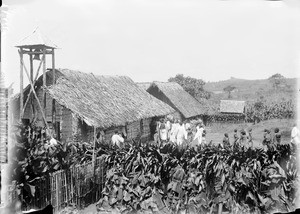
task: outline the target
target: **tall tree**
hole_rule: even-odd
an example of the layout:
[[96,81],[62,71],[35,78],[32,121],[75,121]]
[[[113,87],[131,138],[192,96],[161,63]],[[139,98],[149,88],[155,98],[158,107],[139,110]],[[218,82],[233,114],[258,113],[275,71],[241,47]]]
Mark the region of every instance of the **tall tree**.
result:
[[230,100],[231,96],[231,92],[235,89],[237,88],[235,87],[230,85],[226,87],[223,89],[225,92],[228,92],[228,97]]
[[202,98],[209,99],[211,94],[210,93],[210,92],[205,91],[203,87],[205,84],[205,83],[202,79],[198,79],[187,76],[186,77],[182,74],[178,74],[174,77],[172,77],[167,80],[170,82],[175,82],[182,86],[184,89],[186,91],[192,96],[198,99]]
[[283,85],[284,83],[285,85],[285,77],[282,75],[278,73],[275,74],[268,78],[268,79],[271,83],[273,87],[274,90],[278,90],[279,86]]

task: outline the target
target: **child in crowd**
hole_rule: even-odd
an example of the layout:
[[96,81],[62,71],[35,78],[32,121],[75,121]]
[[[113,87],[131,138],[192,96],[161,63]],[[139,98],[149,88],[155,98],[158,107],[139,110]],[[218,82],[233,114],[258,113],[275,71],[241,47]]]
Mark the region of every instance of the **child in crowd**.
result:
[[224,134],[223,143],[224,147],[229,147],[230,145],[229,136],[228,138],[228,133],[226,133]]
[[273,141],[275,145],[279,145],[281,142],[281,133],[279,132],[279,128],[275,128],[274,131],[274,136]]

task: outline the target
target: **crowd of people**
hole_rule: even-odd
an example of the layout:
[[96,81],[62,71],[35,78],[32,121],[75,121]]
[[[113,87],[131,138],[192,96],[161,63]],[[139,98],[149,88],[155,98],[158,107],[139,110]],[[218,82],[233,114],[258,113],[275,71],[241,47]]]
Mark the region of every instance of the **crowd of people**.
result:
[[[208,142],[206,140],[206,135],[207,133],[206,128],[202,120],[188,120],[182,121],[178,119],[170,117],[160,118],[156,123],[155,133],[153,137],[153,143],[159,147],[163,147],[167,144],[171,144],[176,145],[182,148],[190,147],[194,147],[194,148],[208,144],[212,144],[212,141]],[[253,141],[252,128],[247,128],[249,129],[234,130],[231,140],[228,133],[224,133],[223,141],[222,139],[219,144],[223,147],[238,146],[242,146],[247,149],[253,147]],[[272,131],[266,128],[264,131],[262,144],[265,148],[269,148],[277,145],[282,143],[282,139],[280,129],[276,128]],[[112,137],[111,141],[113,145],[120,147],[124,142],[124,135],[120,132],[116,131]],[[300,144],[300,133],[295,124],[291,134],[291,141],[296,144]]]
[[[193,147],[202,146],[206,144],[212,144],[212,141],[208,142],[206,140],[206,128],[201,120],[196,120],[191,123],[188,119],[183,122],[177,119],[165,118],[157,121],[156,132],[154,136],[154,143],[161,147],[168,143],[176,144],[179,146],[187,147],[185,146]],[[254,141],[253,142],[252,128],[242,129],[239,131],[235,128],[231,141],[228,133],[224,133],[224,137],[220,144],[222,147],[237,146],[243,146],[245,149],[252,148]],[[273,130],[265,129],[263,135],[262,146],[268,149],[274,146],[278,145],[282,143],[282,136],[278,127]],[[296,144],[300,144],[300,133],[295,123],[293,130],[291,131],[291,142]]]
[[188,141],[190,144],[190,146],[195,146],[207,143],[205,140],[206,132],[205,127],[202,121],[200,120],[195,124],[191,124],[189,120],[181,121],[181,120],[169,117],[158,120],[156,126],[156,131],[154,135],[154,143],[161,147],[163,147],[167,143],[175,144],[181,147],[187,146]]

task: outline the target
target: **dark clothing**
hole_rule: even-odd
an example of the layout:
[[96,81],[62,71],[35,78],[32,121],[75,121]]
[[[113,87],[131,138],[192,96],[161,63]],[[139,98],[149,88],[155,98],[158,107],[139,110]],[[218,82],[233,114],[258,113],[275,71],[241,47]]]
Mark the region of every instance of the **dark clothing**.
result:
[[237,133],[235,133],[234,136],[234,143],[238,142],[239,138]]
[[265,145],[269,146],[270,145],[272,141],[271,134],[269,133],[264,133],[264,136],[263,145]]
[[253,141],[252,133],[250,131],[248,134],[248,141],[251,142]]
[[226,146],[230,146],[229,138],[228,137],[224,137],[223,140],[223,145]]

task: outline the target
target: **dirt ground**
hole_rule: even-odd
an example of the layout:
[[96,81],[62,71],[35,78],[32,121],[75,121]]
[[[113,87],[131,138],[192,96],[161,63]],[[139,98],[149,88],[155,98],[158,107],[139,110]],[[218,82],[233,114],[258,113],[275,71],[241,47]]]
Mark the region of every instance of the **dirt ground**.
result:
[[224,134],[224,133],[228,133],[229,135],[230,143],[233,143],[234,128],[238,130],[238,133],[241,129],[245,129],[247,132],[249,128],[252,128],[252,133],[254,144],[252,144],[256,147],[260,147],[262,146],[263,134],[264,129],[270,129],[273,134],[276,127],[279,128],[280,131],[282,135],[282,143],[286,143],[290,142],[291,138],[291,131],[293,127],[295,120],[291,119],[272,119],[274,120],[263,121],[256,124],[250,123],[230,124],[232,123],[216,124],[208,125],[206,128],[207,131],[206,140],[208,143],[211,139],[214,143],[218,143],[223,140]]

